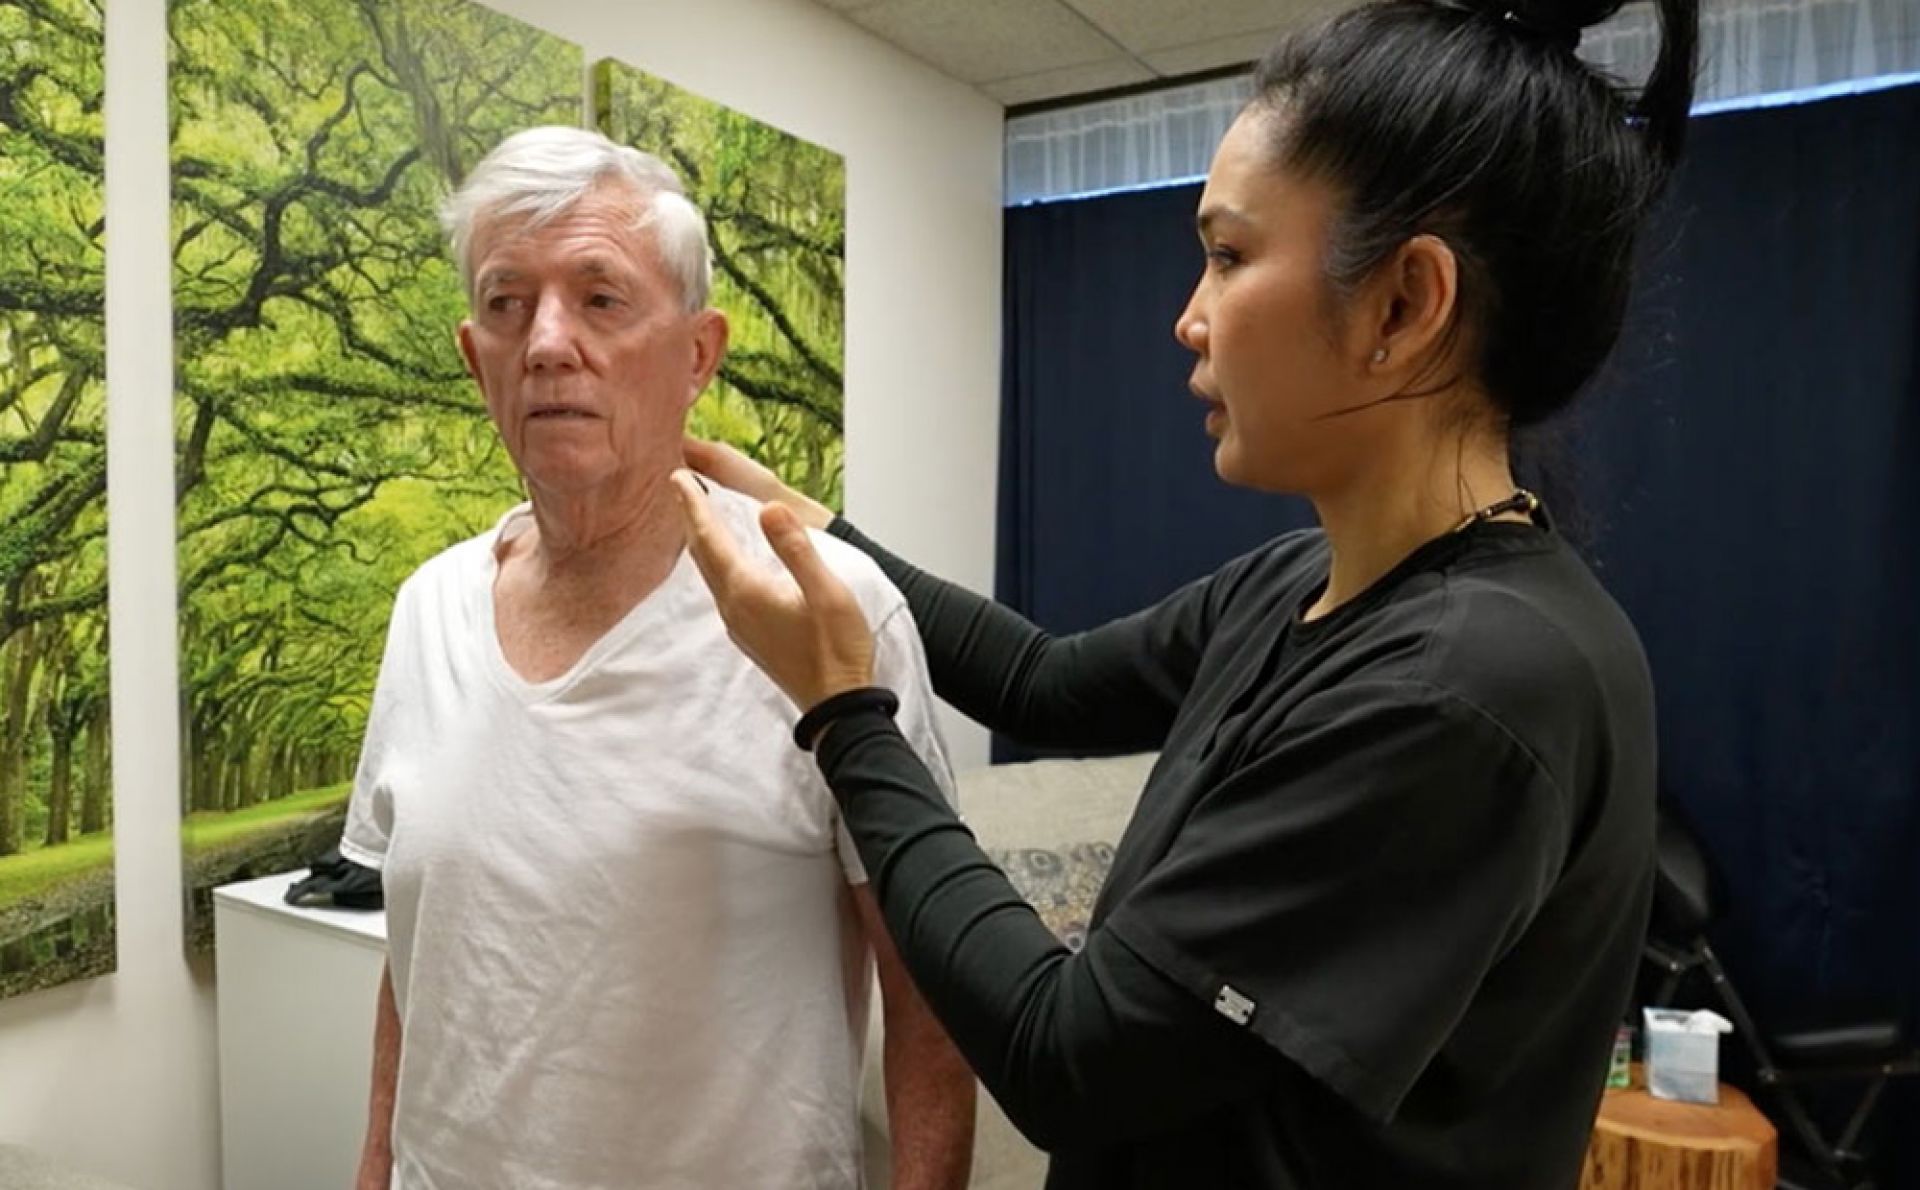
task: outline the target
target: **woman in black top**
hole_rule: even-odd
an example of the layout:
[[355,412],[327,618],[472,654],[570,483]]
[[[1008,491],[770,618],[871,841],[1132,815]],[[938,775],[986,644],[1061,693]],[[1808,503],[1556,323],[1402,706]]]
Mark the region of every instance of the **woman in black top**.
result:
[[[692,475],[677,475],[693,548],[737,640],[804,709],[797,737],[816,748],[908,969],[1012,1122],[1052,1155],[1051,1188],[1394,1187],[1548,1190],[1574,1185],[1648,911],[1655,771],[1651,683],[1632,627],[1509,472],[1509,432],[1562,409],[1593,374],[1618,336],[1636,229],[1680,152],[1695,56],[1695,0],[1658,0],[1666,40],[1652,79],[1631,97],[1574,57],[1580,29],[1610,14],[1620,0],[1495,0],[1490,7],[1387,0],[1284,42],[1259,68],[1256,97],[1220,144],[1197,214],[1207,265],[1175,334],[1197,357],[1192,379],[1227,482],[1308,496],[1322,529],[1279,539],[1136,616],[1054,640],[1013,613],[911,568],[734,452],[690,443],[694,467],[770,501],[762,524],[797,582],[749,570],[708,516]],[[886,692],[869,689],[871,639],[859,610],[814,552],[802,524],[824,527],[871,554],[908,596],[941,694],[990,727],[1041,744],[1161,751],[1078,954],[1065,950],[985,857],[891,724]]]

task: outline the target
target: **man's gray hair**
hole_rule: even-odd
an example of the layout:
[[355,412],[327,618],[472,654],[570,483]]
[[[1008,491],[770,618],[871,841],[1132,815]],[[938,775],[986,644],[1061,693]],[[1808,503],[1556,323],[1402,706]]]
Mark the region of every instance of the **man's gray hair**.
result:
[[506,138],[479,162],[441,208],[441,217],[464,288],[471,299],[474,285],[473,239],[477,226],[506,217],[534,228],[559,216],[596,188],[609,185],[625,188],[635,195],[634,226],[650,229],[661,258],[677,282],[687,312],[704,310],[710,298],[712,267],[705,220],[685,194],[681,179],[656,156],[616,143],[598,132],[563,126],[546,126],[524,130]]

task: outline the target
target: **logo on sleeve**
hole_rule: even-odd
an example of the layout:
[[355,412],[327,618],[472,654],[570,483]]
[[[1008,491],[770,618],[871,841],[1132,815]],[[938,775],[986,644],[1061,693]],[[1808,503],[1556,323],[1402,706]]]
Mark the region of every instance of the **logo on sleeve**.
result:
[[1214,1009],[1236,1024],[1243,1026],[1248,1025],[1256,1008],[1255,1002],[1229,985],[1222,984],[1214,1002]]

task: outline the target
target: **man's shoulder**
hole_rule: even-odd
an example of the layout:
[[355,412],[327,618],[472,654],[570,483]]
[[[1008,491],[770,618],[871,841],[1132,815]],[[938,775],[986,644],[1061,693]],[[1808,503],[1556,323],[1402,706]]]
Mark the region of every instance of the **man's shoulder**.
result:
[[[835,575],[852,590],[872,623],[877,624],[905,604],[904,598],[875,562],[859,549],[821,530],[810,530],[809,537],[822,560]],[[749,556],[775,566],[780,564],[758,523],[759,502],[750,497],[715,485],[709,494],[723,512],[723,518]]]
[[869,599],[883,602],[890,608],[904,604],[904,598],[874,560],[858,548],[822,530],[811,530],[810,537],[825,563],[855,591],[865,605]]
[[399,599],[431,598],[466,590],[476,582],[485,582],[488,555],[506,519],[478,534],[447,546],[420,564],[402,583],[399,589]]

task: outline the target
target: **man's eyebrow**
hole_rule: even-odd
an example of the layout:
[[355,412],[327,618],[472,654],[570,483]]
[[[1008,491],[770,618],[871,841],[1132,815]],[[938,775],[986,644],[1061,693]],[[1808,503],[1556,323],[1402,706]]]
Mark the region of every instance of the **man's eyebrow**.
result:
[[632,271],[630,267],[624,266],[621,262],[604,257],[595,256],[586,258],[577,264],[574,270],[575,275],[601,279],[624,277]]
[[[589,257],[577,263],[572,270],[574,276],[595,279],[609,279],[626,275],[630,270],[624,268],[616,261],[603,257]],[[492,267],[483,271],[477,278],[476,289],[483,291],[490,288],[523,280],[525,274],[523,270],[507,267]]]

